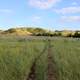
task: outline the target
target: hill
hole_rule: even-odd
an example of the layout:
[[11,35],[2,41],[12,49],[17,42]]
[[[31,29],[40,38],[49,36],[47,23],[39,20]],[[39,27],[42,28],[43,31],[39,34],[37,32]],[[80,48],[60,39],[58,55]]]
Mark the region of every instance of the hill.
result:
[[7,30],[4,31],[0,30],[0,34],[9,35],[20,35],[24,36],[22,35],[27,36],[56,36],[69,37],[80,37],[80,31],[79,30],[77,31],[68,30],[64,30],[58,31],[59,30],[51,31],[41,28],[37,27],[38,28],[28,27],[22,27],[20,28],[11,28]]
[[27,28],[23,27],[25,28],[13,28],[3,31],[3,34],[9,34],[13,35],[11,34],[16,35],[41,35],[42,33],[42,36],[45,32],[45,34],[49,33],[49,31],[41,28],[33,28],[29,27]]

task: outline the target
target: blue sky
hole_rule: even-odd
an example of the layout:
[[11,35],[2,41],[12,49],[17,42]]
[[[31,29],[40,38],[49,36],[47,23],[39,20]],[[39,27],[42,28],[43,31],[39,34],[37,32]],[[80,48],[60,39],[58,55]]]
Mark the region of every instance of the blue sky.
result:
[[6,29],[14,27],[27,26],[39,27],[56,30],[62,30],[66,29],[71,30],[80,30],[80,0],[1,0],[0,3],[0,29]]

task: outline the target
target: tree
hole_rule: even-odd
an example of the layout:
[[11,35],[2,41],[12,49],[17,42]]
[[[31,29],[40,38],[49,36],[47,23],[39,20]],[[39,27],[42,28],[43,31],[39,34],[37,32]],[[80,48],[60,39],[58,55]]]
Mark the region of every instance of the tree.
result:
[[80,39],[80,35],[79,31],[76,31],[74,35],[72,36],[78,38],[79,37]]
[[4,32],[12,33],[16,31],[16,29],[12,28],[7,30]]

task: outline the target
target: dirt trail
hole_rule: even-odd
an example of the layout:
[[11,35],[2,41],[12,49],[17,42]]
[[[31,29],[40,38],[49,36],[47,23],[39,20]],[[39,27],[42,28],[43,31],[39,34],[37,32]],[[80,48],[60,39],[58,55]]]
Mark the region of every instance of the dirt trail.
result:
[[43,55],[43,52],[44,54],[47,48],[47,43],[44,48],[41,52],[40,55],[36,58],[35,59],[31,68],[30,71],[28,78],[25,80],[36,80],[36,63],[39,58]]
[[39,59],[39,58],[42,54],[43,53],[45,53],[43,52],[47,49],[48,51],[48,63],[47,76],[47,80],[57,80],[57,78],[56,71],[57,73],[55,63],[53,60],[52,53],[51,55],[52,51],[50,50],[52,50],[51,46],[51,42],[49,41],[48,40],[47,48],[45,48],[44,49],[41,54],[40,56],[38,56],[38,57],[34,62],[31,68],[31,70],[27,79],[25,80],[36,80],[36,72],[35,74],[36,68],[35,70],[36,66],[36,60]]
[[36,76],[35,71],[35,67],[36,63],[34,62],[31,68],[30,74],[29,75],[27,79],[25,80],[36,80],[35,77],[36,79],[35,74]]
[[47,74],[48,72],[47,76],[47,80],[57,80],[56,70],[55,67],[56,67],[54,62],[53,59],[52,55],[51,54],[51,45],[49,41],[48,50],[48,70]]

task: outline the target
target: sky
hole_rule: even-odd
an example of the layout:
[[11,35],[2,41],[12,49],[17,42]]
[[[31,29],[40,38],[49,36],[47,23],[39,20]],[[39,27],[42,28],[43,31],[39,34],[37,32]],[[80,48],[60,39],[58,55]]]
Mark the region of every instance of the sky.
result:
[[32,27],[39,27],[52,30],[80,30],[80,0],[1,0],[0,3],[0,29],[6,29],[18,27],[25,27],[23,26]]

